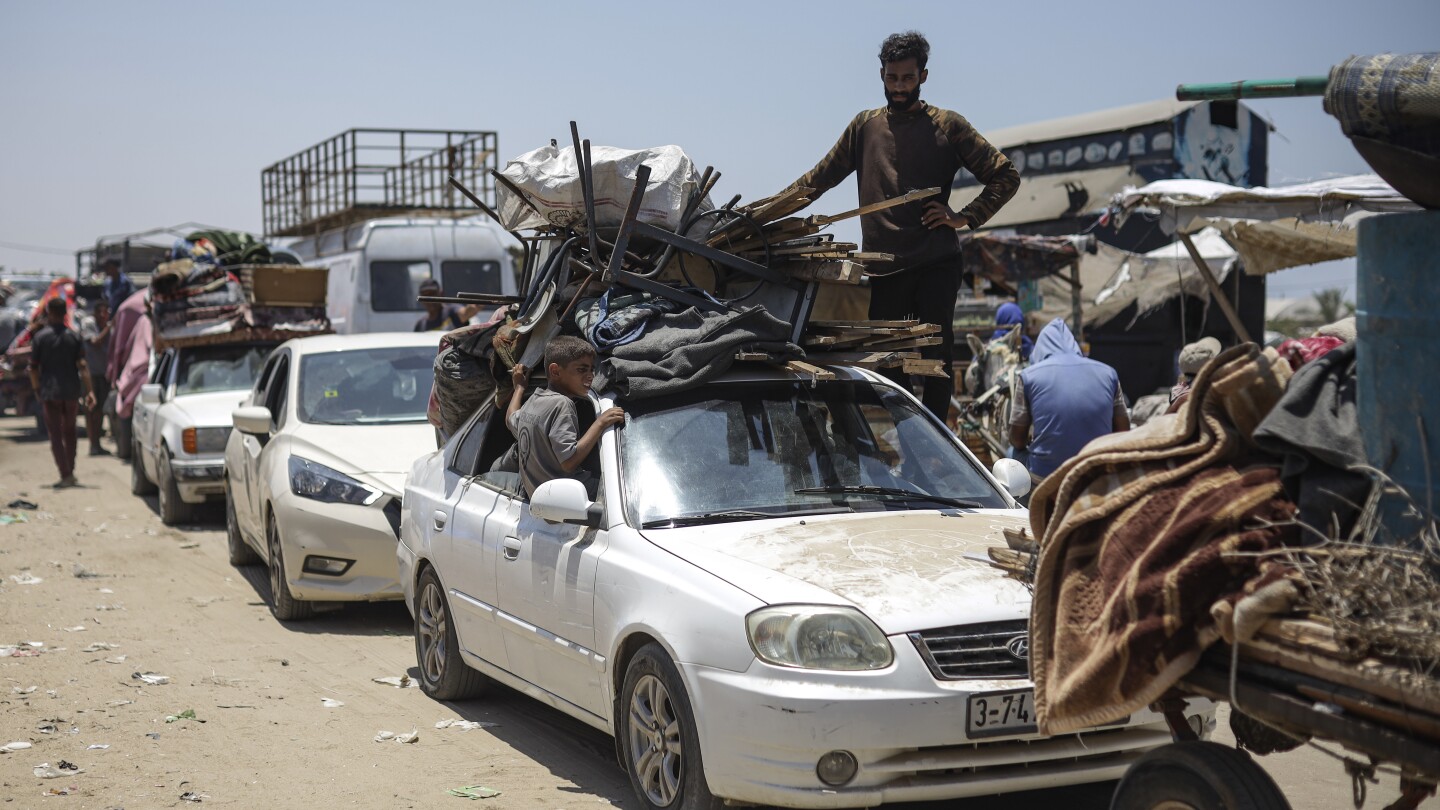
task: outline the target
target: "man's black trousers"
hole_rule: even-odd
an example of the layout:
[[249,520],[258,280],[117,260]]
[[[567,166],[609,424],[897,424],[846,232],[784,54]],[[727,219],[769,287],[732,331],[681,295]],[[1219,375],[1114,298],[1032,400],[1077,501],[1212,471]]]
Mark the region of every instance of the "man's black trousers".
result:
[[[952,364],[954,357],[954,312],[961,272],[961,259],[957,258],[925,267],[902,271],[891,275],[872,277],[869,315],[872,320],[914,319],[940,326],[941,344],[920,348],[921,357],[941,360],[946,377],[923,377],[922,403],[943,421],[947,419],[954,388]],[[882,372],[903,385],[908,385],[908,376],[899,369],[890,369]]]

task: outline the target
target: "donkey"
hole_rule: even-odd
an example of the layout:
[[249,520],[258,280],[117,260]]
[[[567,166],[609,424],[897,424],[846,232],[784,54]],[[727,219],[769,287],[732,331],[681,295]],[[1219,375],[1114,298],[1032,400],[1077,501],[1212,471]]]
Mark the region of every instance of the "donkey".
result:
[[1016,326],[1004,337],[987,342],[972,334],[966,336],[974,358],[965,372],[964,389],[973,399],[961,408],[961,430],[977,432],[995,459],[1006,456],[1010,448],[1008,432],[1014,389],[1019,383],[1019,371],[1023,366],[1021,350],[1021,329]]

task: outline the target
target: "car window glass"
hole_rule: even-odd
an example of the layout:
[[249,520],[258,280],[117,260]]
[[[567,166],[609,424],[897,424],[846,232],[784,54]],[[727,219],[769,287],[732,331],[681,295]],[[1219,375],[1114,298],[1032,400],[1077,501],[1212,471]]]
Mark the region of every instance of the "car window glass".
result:
[[248,345],[219,345],[199,348],[187,352],[176,360],[176,394],[189,394],[249,388],[268,351],[268,347]]
[[302,422],[326,424],[379,424],[426,421],[437,349],[432,345],[359,349],[306,355],[301,360],[298,381],[297,413]]
[[464,292],[498,294],[502,292],[500,265],[496,260],[449,260],[441,262],[441,282],[443,290],[449,295]]
[[476,472],[481,448],[490,420],[491,408],[482,408],[479,415],[472,419],[468,425],[464,435],[454,452],[448,466],[450,470],[462,476],[470,476]]
[[431,277],[431,266],[428,261],[416,260],[374,261],[370,262],[371,306],[375,312],[400,311],[420,311],[422,306],[417,302],[420,284]]
[[280,355],[279,353],[272,353],[266,362],[261,372],[257,377],[252,390],[250,404],[263,404],[265,400],[265,392],[272,376]]
[[834,493],[796,493],[797,489],[816,487],[885,487],[969,501],[1002,509],[1007,503],[950,438],[906,398],[889,387],[842,380],[811,386],[786,381],[702,387],[686,394],[630,403],[626,428],[620,433],[623,480],[628,510],[636,524],[733,509],[782,513],[839,503],[858,509],[934,509],[934,502]]
[[265,406],[270,410],[272,417],[272,430],[277,429],[283,424],[288,384],[289,355],[280,358],[273,373],[271,383],[266,394]]
[[170,352],[165,352],[160,358],[152,372],[149,381],[151,383],[164,385],[173,354]]

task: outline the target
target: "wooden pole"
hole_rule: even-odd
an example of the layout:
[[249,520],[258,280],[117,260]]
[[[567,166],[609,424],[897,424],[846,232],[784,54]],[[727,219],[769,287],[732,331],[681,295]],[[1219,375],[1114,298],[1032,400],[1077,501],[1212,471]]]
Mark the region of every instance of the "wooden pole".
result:
[[1199,253],[1188,234],[1182,233],[1180,239],[1207,284],[1211,293],[1240,341],[1248,343],[1253,341],[1213,273],[1206,262]]

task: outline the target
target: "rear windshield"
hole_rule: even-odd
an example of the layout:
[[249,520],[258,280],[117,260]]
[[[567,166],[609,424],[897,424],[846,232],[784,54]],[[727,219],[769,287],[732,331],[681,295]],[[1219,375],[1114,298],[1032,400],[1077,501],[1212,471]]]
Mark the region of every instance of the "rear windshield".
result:
[[257,374],[273,347],[269,345],[219,345],[186,349],[179,352],[175,394],[179,395],[232,390],[247,390],[251,388]]
[[451,260],[442,262],[441,284],[446,295],[454,295],[461,292],[496,294],[502,294],[501,271],[499,262],[491,260]]
[[418,311],[423,308],[417,301],[420,285],[431,277],[431,264],[426,260],[400,260],[396,261],[371,261],[370,266],[370,293],[372,310],[379,312],[408,311]]

